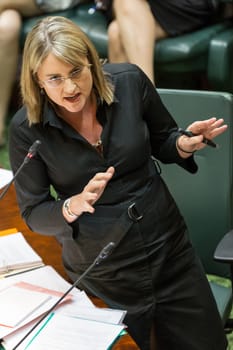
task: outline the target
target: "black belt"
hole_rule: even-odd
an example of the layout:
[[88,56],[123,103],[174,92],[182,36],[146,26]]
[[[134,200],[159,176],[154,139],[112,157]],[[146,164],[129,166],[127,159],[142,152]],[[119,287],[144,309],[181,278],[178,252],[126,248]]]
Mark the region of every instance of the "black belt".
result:
[[136,222],[137,222],[143,218],[143,215],[138,212],[138,209],[136,204],[135,202],[133,203],[129,206],[127,212],[128,210],[128,215],[130,219]]
[[161,184],[161,180],[156,177],[157,178],[154,178],[153,182],[145,192],[142,196],[137,199],[131,204],[129,206],[127,210],[128,217],[133,221],[136,222],[140,221],[143,217],[143,215],[149,204],[153,201],[155,197],[156,191]]
[[114,240],[115,246],[117,246],[125,235],[125,234],[130,228],[133,224],[138,222],[143,219],[143,215],[148,206],[154,198],[156,192],[155,191],[156,185],[160,186],[160,182],[154,181],[152,185],[149,188],[141,197],[137,198],[134,202],[129,205],[127,209],[120,217],[113,226],[111,230],[111,236]]

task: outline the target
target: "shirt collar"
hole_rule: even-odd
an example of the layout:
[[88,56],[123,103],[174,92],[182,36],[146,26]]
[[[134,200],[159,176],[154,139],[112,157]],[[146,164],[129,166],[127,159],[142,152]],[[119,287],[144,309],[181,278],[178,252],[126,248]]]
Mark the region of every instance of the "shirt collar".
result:
[[[61,129],[63,128],[63,125],[61,120],[57,115],[52,103],[47,99],[45,99],[43,110],[43,126],[47,125],[48,124],[51,126]],[[102,114],[100,112],[102,109],[103,108],[108,110],[108,106],[109,108],[113,103],[117,103],[118,101],[114,93],[114,98],[113,102],[109,107],[105,101],[100,101],[102,100],[98,99],[98,106],[97,115],[98,115]]]
[[44,127],[46,124],[52,125],[50,126],[56,127],[60,129],[62,129],[62,124],[60,119],[57,115],[51,102],[46,99],[45,104],[44,102],[43,115],[43,123]]

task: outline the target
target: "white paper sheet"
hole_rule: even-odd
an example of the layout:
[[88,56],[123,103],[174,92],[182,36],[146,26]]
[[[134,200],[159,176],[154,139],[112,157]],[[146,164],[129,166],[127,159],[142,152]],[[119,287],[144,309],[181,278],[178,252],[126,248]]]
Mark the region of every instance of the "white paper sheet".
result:
[[4,187],[6,185],[12,180],[13,176],[13,174],[11,170],[4,169],[0,168],[0,189]]
[[0,276],[6,276],[8,273],[17,272],[17,269],[27,268],[31,268],[33,267],[42,265],[43,263],[41,258],[33,249],[28,243],[20,231],[16,233],[2,236],[0,236]]
[[44,349],[55,350],[96,350],[107,350],[119,335],[124,328],[124,325],[117,325],[98,322],[71,317],[55,313],[47,321],[44,326],[42,326],[40,332],[36,332],[28,342],[26,346],[21,346],[17,349],[40,350]]
[[27,288],[22,288],[16,285],[14,285],[0,292],[0,324],[4,326],[13,328],[17,326],[49,300],[52,297],[46,294],[26,289]]

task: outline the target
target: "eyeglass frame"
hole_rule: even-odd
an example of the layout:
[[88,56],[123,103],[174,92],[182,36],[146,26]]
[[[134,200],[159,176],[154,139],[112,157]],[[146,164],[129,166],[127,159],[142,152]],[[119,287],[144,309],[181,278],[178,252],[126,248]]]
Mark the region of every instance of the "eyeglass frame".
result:
[[[57,88],[63,85],[65,81],[65,80],[69,79],[73,81],[78,81],[81,77],[81,75],[85,67],[89,68],[93,65],[91,64],[84,64],[84,65],[78,68],[74,68],[73,71],[71,71],[67,77],[59,76],[55,77],[45,80],[39,80],[40,83],[44,84],[49,88]],[[77,75],[77,77],[74,76]],[[55,85],[52,84],[55,83]]]

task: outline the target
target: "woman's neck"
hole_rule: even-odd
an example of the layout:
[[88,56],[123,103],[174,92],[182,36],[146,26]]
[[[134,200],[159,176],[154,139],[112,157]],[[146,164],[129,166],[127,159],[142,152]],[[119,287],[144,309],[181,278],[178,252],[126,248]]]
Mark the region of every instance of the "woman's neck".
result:
[[96,98],[90,97],[90,100],[82,111],[76,113],[72,113],[68,111],[63,112],[63,111],[56,109],[57,114],[65,121],[74,129],[82,135],[90,144],[95,144],[99,142],[102,130],[102,127],[98,120],[96,116],[97,107]]

